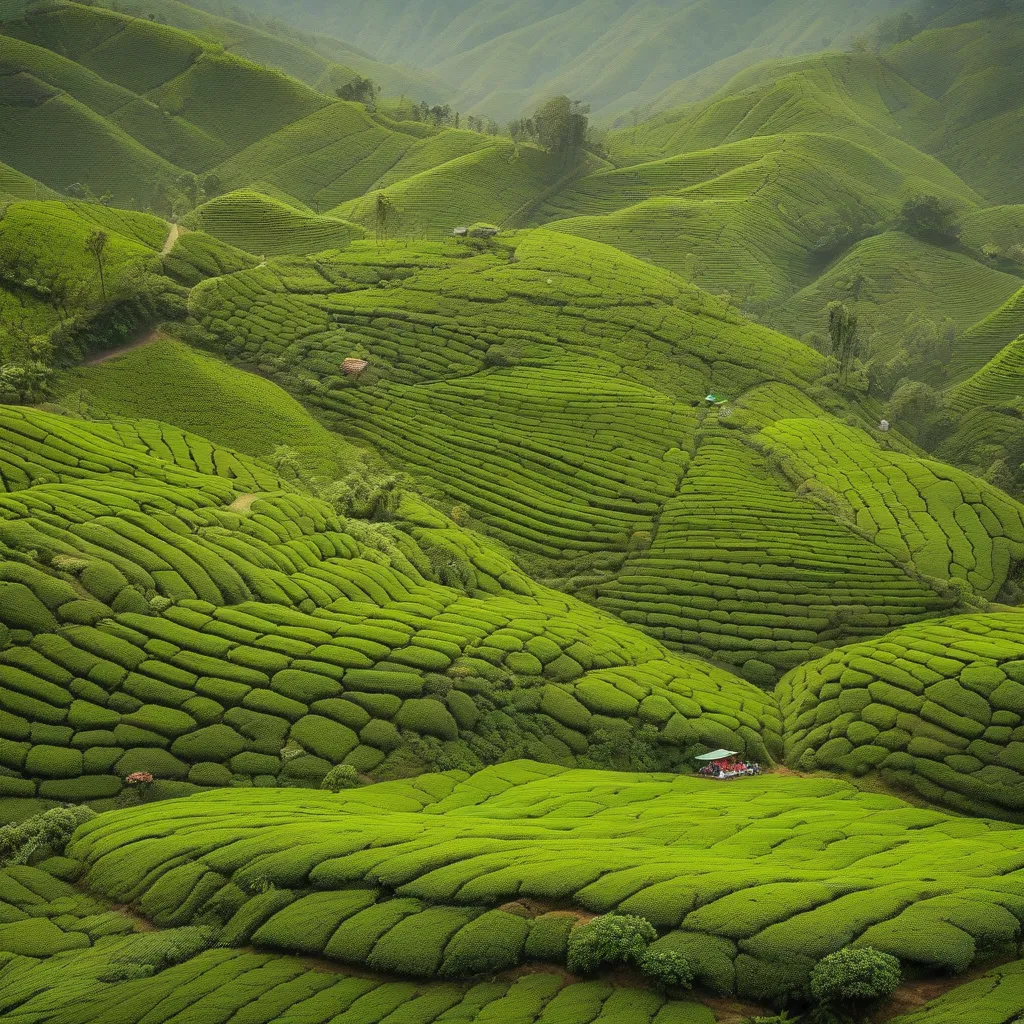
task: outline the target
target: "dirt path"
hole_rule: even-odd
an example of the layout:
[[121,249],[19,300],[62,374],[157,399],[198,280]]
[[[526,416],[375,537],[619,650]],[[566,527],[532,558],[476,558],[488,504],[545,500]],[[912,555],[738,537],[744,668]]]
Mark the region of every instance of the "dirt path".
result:
[[161,251],[161,255],[166,255],[170,253],[177,241],[181,233],[181,229],[177,223],[171,223],[168,234]]
[[229,510],[240,512],[248,512],[251,508],[252,504],[261,496],[257,493],[243,493],[228,506]]
[[87,366],[93,366],[101,364],[134,350],[149,345],[166,337],[157,330],[153,328],[125,345],[99,354],[85,361],[82,365]]

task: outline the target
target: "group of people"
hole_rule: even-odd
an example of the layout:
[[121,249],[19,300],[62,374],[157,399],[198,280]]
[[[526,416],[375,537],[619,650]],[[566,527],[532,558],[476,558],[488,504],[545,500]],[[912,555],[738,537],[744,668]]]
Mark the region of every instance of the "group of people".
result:
[[733,758],[726,760],[711,762],[701,767],[698,772],[701,776],[710,778],[725,779],[747,775],[757,775],[761,773],[761,766],[755,762],[747,762]]

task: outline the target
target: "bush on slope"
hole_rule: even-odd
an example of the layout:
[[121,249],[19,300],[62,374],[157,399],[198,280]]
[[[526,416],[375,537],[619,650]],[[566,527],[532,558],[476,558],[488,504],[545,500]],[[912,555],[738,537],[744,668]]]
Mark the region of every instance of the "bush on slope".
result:
[[882,778],[920,793],[927,799],[970,814],[982,813],[1019,820],[1024,807],[1024,731],[1019,728],[1024,718],[1024,615],[1016,611],[955,617],[906,627],[877,640],[845,647],[789,673],[780,683],[778,694],[786,725],[786,758],[791,764],[859,774],[878,772]]
[[676,950],[694,962],[701,985],[750,999],[773,1001],[800,989],[817,959],[844,946],[874,946],[910,965],[955,973],[1014,946],[1024,911],[1017,885],[1004,874],[1020,858],[1021,830],[989,821],[954,818],[888,797],[862,793],[843,781],[772,776],[727,786],[692,777],[569,770],[522,761],[495,766],[471,776],[456,771],[331,795],[259,791],[218,792],[102,816],[80,828],[67,854],[88,863],[87,886],[112,900],[132,902],[159,924],[178,925],[230,917],[221,941],[325,956],[361,966],[413,976],[457,975],[475,961],[461,959],[484,934],[491,963],[509,967],[527,958],[561,962],[565,943],[551,940],[549,905],[590,913],[618,912],[646,917],[660,933],[655,951]]
[[417,504],[404,527],[380,528],[341,520],[327,503],[278,490],[274,477],[246,459],[192,435],[155,423],[78,424],[42,414],[6,411],[0,474],[10,495],[0,496],[1,678],[2,793],[51,799],[101,799],[116,795],[126,774],[145,769],[161,780],[163,792],[225,783],[316,785],[334,763],[347,762],[363,772],[403,774],[429,764],[482,764],[517,752],[548,761],[676,766],[698,749],[726,744],[766,760],[780,745],[771,698],[722,670],[680,659],[612,618],[532,583],[507,560]]

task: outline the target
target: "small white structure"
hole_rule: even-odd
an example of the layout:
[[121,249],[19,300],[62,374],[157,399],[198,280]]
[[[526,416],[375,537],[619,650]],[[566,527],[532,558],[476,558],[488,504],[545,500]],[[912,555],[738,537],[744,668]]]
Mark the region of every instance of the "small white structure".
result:
[[890,430],[890,426],[889,421],[885,419],[881,419],[877,429],[882,432],[887,432]]
[[453,229],[453,235],[457,237],[466,237],[468,233],[468,228],[465,226],[458,226]]

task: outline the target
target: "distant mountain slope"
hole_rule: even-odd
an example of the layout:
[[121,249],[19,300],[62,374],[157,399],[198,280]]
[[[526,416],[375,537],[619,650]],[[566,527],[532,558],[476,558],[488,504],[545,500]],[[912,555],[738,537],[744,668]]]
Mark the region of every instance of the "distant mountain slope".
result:
[[[895,351],[910,312],[953,321],[960,333],[992,314],[1024,283],[1015,253],[1024,238],[1018,206],[985,208],[986,199],[935,156],[921,149],[949,111],[949,96],[931,97],[878,54],[830,52],[770,61],[744,70],[706,101],[660,114],[641,124],[611,132],[605,145],[615,166],[580,176],[532,207],[529,222],[603,241],[667,268],[716,293],[724,292],[742,309],[799,338],[822,330],[825,305],[835,298],[854,303],[878,353]],[[935,195],[962,219],[964,245],[955,250],[895,233],[904,200],[922,194]],[[994,158],[1010,160],[1012,142]],[[991,38],[982,32],[977,49]],[[960,92],[975,88],[962,81]]]
[[1024,20],[1014,6],[1006,5],[1007,15],[924,32],[891,50],[886,56],[906,80],[936,101],[942,115],[930,125],[917,128],[921,146],[944,161],[993,203],[1024,203],[1024,179],[1019,172],[1019,155],[1024,148],[1024,86],[1019,71],[1019,56],[1024,45]]
[[[0,162],[61,192],[79,183],[123,206],[146,207],[184,172],[211,174],[228,189],[268,186],[321,212],[476,152],[492,149],[496,158],[485,162],[498,182],[504,176],[516,198],[505,202],[508,213],[550,182],[547,155],[532,148],[528,173],[510,164],[508,141],[465,130],[442,130],[422,122],[397,122],[357,104],[339,101],[287,75],[226,52],[221,44],[209,41],[204,12],[178,19],[203,32],[203,38],[157,23],[106,9],[59,1],[0,22]],[[456,208],[432,227],[446,234],[464,217]],[[214,38],[227,37],[229,27],[216,23]],[[448,176],[457,182],[461,172],[456,164]]]
[[731,0],[711,6],[696,0],[683,2],[624,0],[524,0],[498,6],[489,0],[452,0],[441,6],[430,0],[359,0],[340,9],[324,0],[244,0],[248,9],[279,16],[312,31],[331,33],[352,41],[386,62],[408,62],[433,72],[456,87],[452,100],[461,109],[476,109],[502,120],[530,110],[546,97],[563,92],[589,101],[599,116],[610,116],[649,104],[674,84],[710,66],[752,51],[743,61],[815,50],[841,40],[846,42],[875,19],[902,6],[895,0],[859,0],[857,4],[839,5],[827,0]]
[[242,13],[237,6],[213,3],[186,4],[173,0],[118,0],[117,9],[145,18],[152,16],[161,22],[222,44],[227,51],[268,67],[278,69],[329,95],[334,95],[334,89],[358,74],[372,78],[389,98],[403,94],[433,103],[444,102],[451,90],[447,85],[433,77],[413,69],[383,63],[343,41],[320,33],[303,40],[297,34],[289,34],[235,20],[230,15]]

